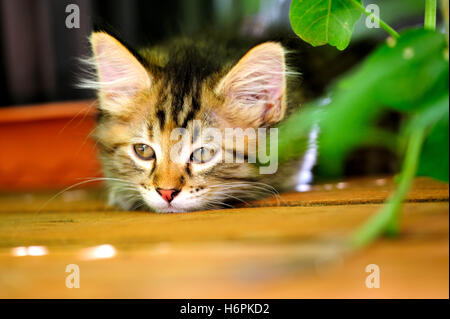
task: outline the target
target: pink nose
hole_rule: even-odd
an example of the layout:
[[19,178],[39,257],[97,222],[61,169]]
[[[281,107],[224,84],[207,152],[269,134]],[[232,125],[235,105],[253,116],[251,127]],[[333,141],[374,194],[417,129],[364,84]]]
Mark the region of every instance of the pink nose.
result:
[[173,199],[180,191],[176,189],[166,189],[156,188],[156,190],[161,196],[161,197],[169,203],[173,200]]

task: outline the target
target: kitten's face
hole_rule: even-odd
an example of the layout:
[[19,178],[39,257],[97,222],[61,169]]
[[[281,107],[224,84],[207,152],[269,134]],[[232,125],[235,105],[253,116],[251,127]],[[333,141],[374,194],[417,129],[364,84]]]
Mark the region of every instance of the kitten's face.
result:
[[[178,128],[183,126],[177,124],[171,113],[171,98],[167,97],[165,104],[156,109],[154,107],[157,97],[164,94],[160,92],[154,96],[155,101],[149,96],[137,107],[144,111],[131,113],[127,119],[101,118],[96,134],[101,152],[101,157],[107,177],[118,179],[109,181],[111,202],[126,209],[148,208],[158,212],[181,212],[218,207],[236,196],[252,184],[245,182],[257,174],[257,169],[250,163],[224,163],[225,152],[233,152],[235,148],[228,148],[220,143],[216,143],[208,134],[207,128],[220,127],[219,119],[207,107],[201,107],[185,126],[186,130],[183,136]],[[217,101],[203,97],[201,105],[210,105]],[[186,101],[184,106],[187,110],[192,108],[190,101]],[[186,117],[180,116],[178,120],[184,121]]]
[[285,86],[283,49],[276,43],[267,43],[259,46],[251,51],[232,68],[207,67],[201,63],[196,66],[189,56],[180,53],[157,58],[149,52],[138,58],[115,39],[105,33],[93,33],[92,41],[97,78],[87,85],[98,89],[101,114],[95,134],[110,192],[110,203],[125,209],[148,209],[158,212],[182,212],[228,206],[230,201],[243,200],[268,191],[254,182],[258,180],[258,169],[251,163],[225,163],[225,154],[251,154],[245,146],[217,139],[217,132],[223,137],[225,128],[256,128],[278,122],[283,117],[285,108],[284,96]]

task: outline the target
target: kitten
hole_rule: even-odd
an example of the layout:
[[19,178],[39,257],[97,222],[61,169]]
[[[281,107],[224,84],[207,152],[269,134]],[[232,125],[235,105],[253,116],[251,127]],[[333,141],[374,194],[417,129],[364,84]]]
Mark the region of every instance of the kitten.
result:
[[[260,168],[249,160],[256,158],[256,150],[248,145],[258,145],[258,128],[270,128],[281,122],[289,111],[304,102],[300,89],[289,87],[291,82],[285,60],[285,49],[277,42],[265,42],[253,48],[238,60],[232,50],[220,49],[219,45],[180,40],[163,47],[148,48],[135,52],[106,32],[100,31],[92,34],[90,39],[94,56],[88,61],[95,70],[93,78],[84,81],[83,86],[97,90],[100,115],[94,134],[109,189],[109,203],[125,210],[145,209],[160,212],[183,212],[232,206],[236,203],[275,194],[278,190],[291,189],[299,182],[303,185],[311,181],[311,170],[315,160],[315,132],[304,141],[312,146],[307,152],[304,160],[300,159],[276,168],[274,174],[261,174]],[[219,143],[203,132],[213,128],[224,136],[226,129],[240,128],[257,134],[248,134],[240,144],[233,140],[229,143]],[[180,129],[183,134],[174,139],[174,132]],[[234,161],[224,161],[231,156]]]

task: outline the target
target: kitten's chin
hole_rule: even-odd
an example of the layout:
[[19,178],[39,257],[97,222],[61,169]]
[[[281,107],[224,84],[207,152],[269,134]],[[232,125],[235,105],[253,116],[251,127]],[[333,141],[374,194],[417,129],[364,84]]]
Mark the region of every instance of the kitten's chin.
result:
[[163,200],[160,196],[152,193],[143,193],[143,198],[148,208],[153,211],[157,213],[184,213],[191,212],[201,209],[198,204],[185,199],[177,198],[169,204]]
[[159,209],[155,209],[155,212],[158,213],[183,213],[190,212],[184,209],[179,209],[174,207],[168,206],[170,207]]
[[194,210],[190,210],[185,207],[181,208],[174,206],[166,204],[158,205],[152,204],[154,205],[148,205],[149,209],[157,213],[184,213],[189,212]]

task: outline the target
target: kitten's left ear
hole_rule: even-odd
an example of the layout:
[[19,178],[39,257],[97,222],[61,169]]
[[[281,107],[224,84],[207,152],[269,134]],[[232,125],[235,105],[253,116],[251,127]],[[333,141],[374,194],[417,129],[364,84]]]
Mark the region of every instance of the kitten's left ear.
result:
[[286,71],[284,52],[283,47],[278,43],[268,42],[255,47],[246,54],[219,83],[215,90],[217,94],[224,97],[225,101],[222,111],[231,124],[238,126],[252,127],[269,126],[274,124],[282,120],[284,116],[286,107],[285,95],[286,87],[286,81],[285,77]]
[[134,54],[115,38],[104,32],[95,32],[91,35],[90,40],[93,52],[93,63],[96,70],[96,80],[86,82],[84,87],[94,88],[98,90],[100,101],[100,108],[112,114],[120,114],[126,111],[126,108],[132,104],[132,99],[141,91],[150,88],[151,82],[150,76],[143,65]]

